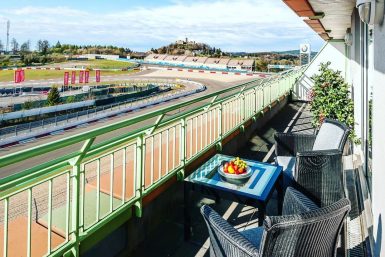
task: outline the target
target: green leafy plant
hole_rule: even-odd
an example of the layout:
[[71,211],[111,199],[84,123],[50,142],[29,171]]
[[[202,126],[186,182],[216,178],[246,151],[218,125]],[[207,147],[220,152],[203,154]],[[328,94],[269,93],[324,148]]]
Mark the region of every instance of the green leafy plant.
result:
[[309,95],[312,114],[313,118],[312,122],[314,126],[319,127],[323,122],[325,118],[335,119],[346,124],[352,131],[349,136],[352,141],[358,145],[359,141],[354,132],[354,105],[353,101],[350,97],[349,87],[341,75],[341,71],[335,71],[328,66],[332,63],[328,62],[320,64],[319,74],[313,76],[314,85]]
[[70,97],[69,95],[66,99],[66,103],[72,103],[76,102],[76,97],[72,95]]
[[60,93],[57,87],[58,86],[52,86],[48,94],[47,99],[47,104],[48,106],[52,106],[56,105],[60,103]]
[[24,102],[22,106],[23,109],[27,110],[32,109],[34,104],[33,103],[31,100],[28,100]]

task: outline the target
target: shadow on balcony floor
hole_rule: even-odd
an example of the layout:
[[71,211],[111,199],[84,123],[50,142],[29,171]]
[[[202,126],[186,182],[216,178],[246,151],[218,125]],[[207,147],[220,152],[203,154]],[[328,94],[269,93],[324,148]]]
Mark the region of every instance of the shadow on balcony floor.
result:
[[[167,219],[129,255],[133,257],[150,257],[154,256],[161,257],[166,256],[179,257],[202,256],[209,256],[209,243],[207,230],[198,208],[204,204],[209,204],[227,220],[238,229],[241,230],[258,226],[257,209],[229,201],[223,200],[217,203],[209,199],[203,198],[196,194],[193,195],[193,211],[192,215],[193,235],[191,241],[185,242],[183,238],[183,205],[176,206],[176,211],[172,211],[169,219]],[[255,132],[243,151],[239,152],[239,157],[268,162],[273,161],[273,150],[274,140],[273,136],[276,131],[282,132],[315,133],[311,125],[311,117],[309,111],[309,107],[305,103],[289,103],[280,113],[279,113],[264,127],[260,130]],[[274,195],[267,207],[267,215],[273,215],[277,213],[276,206],[277,206]]]

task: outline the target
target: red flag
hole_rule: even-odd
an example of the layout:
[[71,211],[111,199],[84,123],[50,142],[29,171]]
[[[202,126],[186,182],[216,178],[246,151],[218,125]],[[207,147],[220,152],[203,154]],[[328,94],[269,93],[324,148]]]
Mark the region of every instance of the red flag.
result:
[[71,78],[71,84],[75,84],[76,82],[76,71],[72,71]]
[[15,70],[14,77],[14,82],[16,83],[20,83],[21,81],[21,70]]
[[84,77],[84,71],[80,71],[79,76],[79,83],[83,83]]
[[89,81],[89,72],[87,69],[85,72],[85,83],[88,83]]
[[14,75],[14,83],[18,83],[18,77],[19,71],[17,70],[15,70]]
[[20,70],[20,82],[24,82],[25,80],[25,71],[24,70]]
[[68,86],[69,80],[69,72],[64,72],[64,85],[67,86]]
[[100,70],[96,70],[96,82],[100,82]]

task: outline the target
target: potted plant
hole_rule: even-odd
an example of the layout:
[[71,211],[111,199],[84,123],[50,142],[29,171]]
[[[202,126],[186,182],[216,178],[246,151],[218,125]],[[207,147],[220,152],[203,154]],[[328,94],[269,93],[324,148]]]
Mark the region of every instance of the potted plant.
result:
[[318,128],[323,122],[325,118],[335,119],[344,123],[352,129],[352,131],[349,136],[354,143],[359,143],[359,141],[355,135],[354,130],[354,103],[350,96],[349,86],[341,75],[341,71],[335,71],[329,67],[331,63],[327,62],[320,65],[319,73],[311,77],[314,82],[314,86],[309,93],[310,107],[311,105],[312,121],[313,125]]

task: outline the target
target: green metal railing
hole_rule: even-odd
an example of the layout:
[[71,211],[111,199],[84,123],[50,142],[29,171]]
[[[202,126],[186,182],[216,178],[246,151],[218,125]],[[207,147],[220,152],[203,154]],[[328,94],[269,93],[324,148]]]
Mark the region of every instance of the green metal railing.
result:
[[[140,217],[142,212],[142,198],[174,176],[183,179],[185,167],[213,147],[221,147],[222,140],[235,131],[242,128],[246,122],[257,117],[263,110],[289,92],[303,70],[299,69],[282,73],[278,76],[274,76],[241,84],[157,110],[106,126],[12,154],[0,157],[0,169],[22,161],[25,162],[34,157],[39,156],[79,143],[84,144],[81,148],[58,158],[20,172],[0,180],[0,198],[3,241],[2,246],[3,256],[9,256],[9,229],[20,215],[27,218],[25,239],[26,243],[25,256],[31,256],[33,227],[35,222],[47,228],[46,256],[78,256],[80,242],[93,235],[105,225],[133,208],[135,215]],[[117,136],[98,144],[93,144],[96,137],[124,128],[128,128],[140,122],[146,123],[139,129],[132,130],[126,134]],[[191,107],[187,111],[176,114],[166,119],[166,115],[173,111]]]

